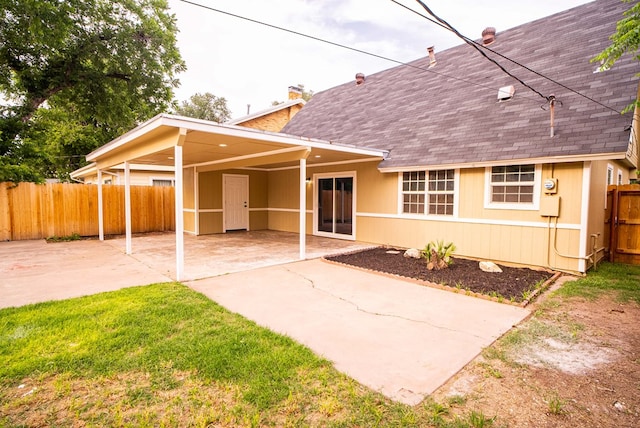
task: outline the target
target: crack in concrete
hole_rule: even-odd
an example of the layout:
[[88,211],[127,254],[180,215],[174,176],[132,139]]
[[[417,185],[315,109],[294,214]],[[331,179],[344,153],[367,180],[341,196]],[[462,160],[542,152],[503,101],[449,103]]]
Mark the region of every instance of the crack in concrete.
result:
[[372,311],[362,308],[356,303],[350,300],[322,288],[317,287],[313,280],[298,272],[293,271],[285,267],[284,269],[288,272],[300,277],[311,285],[310,287],[351,305],[355,307],[357,311],[371,315],[384,317],[395,318],[411,322],[428,325],[434,328],[467,335],[473,337],[484,340],[484,337],[471,333],[454,329],[444,326],[435,324],[427,321],[410,318],[399,315]]

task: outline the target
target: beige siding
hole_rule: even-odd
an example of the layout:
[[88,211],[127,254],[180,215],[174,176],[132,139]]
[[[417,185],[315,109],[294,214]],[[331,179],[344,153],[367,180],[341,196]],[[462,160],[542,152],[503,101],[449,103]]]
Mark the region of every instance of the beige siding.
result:
[[200,224],[200,228],[199,233],[202,235],[219,233],[223,233],[222,223],[223,225],[223,218],[221,212],[201,212],[199,215]]
[[[270,210],[268,214],[268,229],[271,230],[284,231],[297,233],[299,230],[299,213],[296,211],[286,212]],[[311,213],[307,213],[306,218],[306,234],[313,234],[313,216]]]
[[195,224],[195,213],[193,212],[185,212],[183,213],[184,231],[192,233],[196,233]]
[[[364,217],[357,216],[357,239],[361,241],[404,247],[423,248],[429,241],[442,240],[455,243],[457,249],[456,254],[463,256],[482,259],[490,259],[495,261],[540,266],[578,272],[578,264],[576,260],[557,258],[552,251],[546,250],[550,231],[545,227],[510,226],[508,225],[473,223]],[[579,241],[579,230],[559,230],[558,241],[560,251],[575,251]],[[546,262],[549,254],[550,262]]]
[[218,171],[213,171],[211,172],[203,172],[198,174],[199,209],[203,210],[208,209],[222,209],[222,172]]
[[188,209],[195,209],[195,191],[194,176],[194,172],[193,168],[187,168],[183,170],[183,208]]
[[236,174],[249,176],[249,206],[250,210],[249,217],[249,230],[256,230],[268,228],[268,197],[267,172],[251,170],[227,170],[223,171],[216,171],[202,172],[198,174],[199,214],[199,234],[206,234],[223,233],[223,202],[222,198],[223,174]]
[[265,208],[265,210],[255,211],[250,211],[249,216],[250,230],[263,230],[268,229],[268,212]]
[[[299,205],[299,169],[288,169],[286,170],[270,172],[268,176],[268,204],[269,208],[282,209],[298,209]],[[309,203],[312,196],[312,186],[307,184],[307,209],[311,206]]]

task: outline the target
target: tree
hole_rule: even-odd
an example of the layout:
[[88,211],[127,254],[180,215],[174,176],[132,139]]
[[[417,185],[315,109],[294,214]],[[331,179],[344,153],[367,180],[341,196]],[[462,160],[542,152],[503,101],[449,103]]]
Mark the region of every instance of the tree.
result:
[[204,94],[197,93],[191,96],[188,101],[183,101],[181,105],[175,109],[175,113],[179,115],[222,123],[227,121],[231,118],[231,113],[227,106],[227,100],[223,97],[218,97],[208,92]]
[[69,156],[80,156],[101,145],[138,123],[166,110],[173,98],[173,89],[179,84],[175,76],[186,68],[176,45],[176,18],[168,12],[167,0],[0,0],[0,97],[5,99],[0,109],[0,180],[42,180],[48,172],[44,167],[61,148],[50,142],[69,124],[82,131],[74,134],[84,142],[65,147]]
[[[635,54],[635,60],[640,61],[640,56],[637,52],[640,46],[640,3],[636,3],[628,10],[623,14],[624,18],[617,23],[616,32],[610,36],[612,44],[591,60],[601,62],[601,69],[606,70],[610,69],[620,57],[626,53]],[[627,107],[624,111],[630,111],[635,105],[639,104],[637,99],[636,102]],[[624,0],[622,1],[630,3],[633,0]]]

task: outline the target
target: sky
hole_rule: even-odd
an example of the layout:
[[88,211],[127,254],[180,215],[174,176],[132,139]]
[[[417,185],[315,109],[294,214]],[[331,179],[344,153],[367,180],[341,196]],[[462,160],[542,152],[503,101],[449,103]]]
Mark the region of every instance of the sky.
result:
[[[402,62],[408,62],[427,55],[427,47],[434,46],[436,53],[463,43],[454,34],[432,23],[390,0],[187,0],[169,0],[170,12],[176,15],[178,30],[178,46],[188,70],[178,76],[181,85],[175,92],[175,99],[182,101],[197,93],[209,92],[226,100],[233,119],[270,108],[274,101],[287,101],[289,86],[304,85],[305,90],[319,92],[352,80],[359,71],[368,75],[396,66],[396,63],[254,23],[197,6],[193,3],[266,23]],[[482,30],[487,27],[495,27],[498,32],[589,2],[581,0],[423,0],[427,7],[470,39],[480,39]],[[426,15],[425,11],[416,0],[394,0],[400,4]]]

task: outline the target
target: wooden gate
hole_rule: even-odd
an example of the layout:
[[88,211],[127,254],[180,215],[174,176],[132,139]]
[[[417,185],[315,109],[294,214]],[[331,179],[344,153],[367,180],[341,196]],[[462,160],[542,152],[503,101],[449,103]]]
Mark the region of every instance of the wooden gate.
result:
[[605,216],[609,232],[609,261],[616,262],[634,264],[640,264],[640,185],[623,185],[617,186],[609,186],[607,194],[607,211]]

